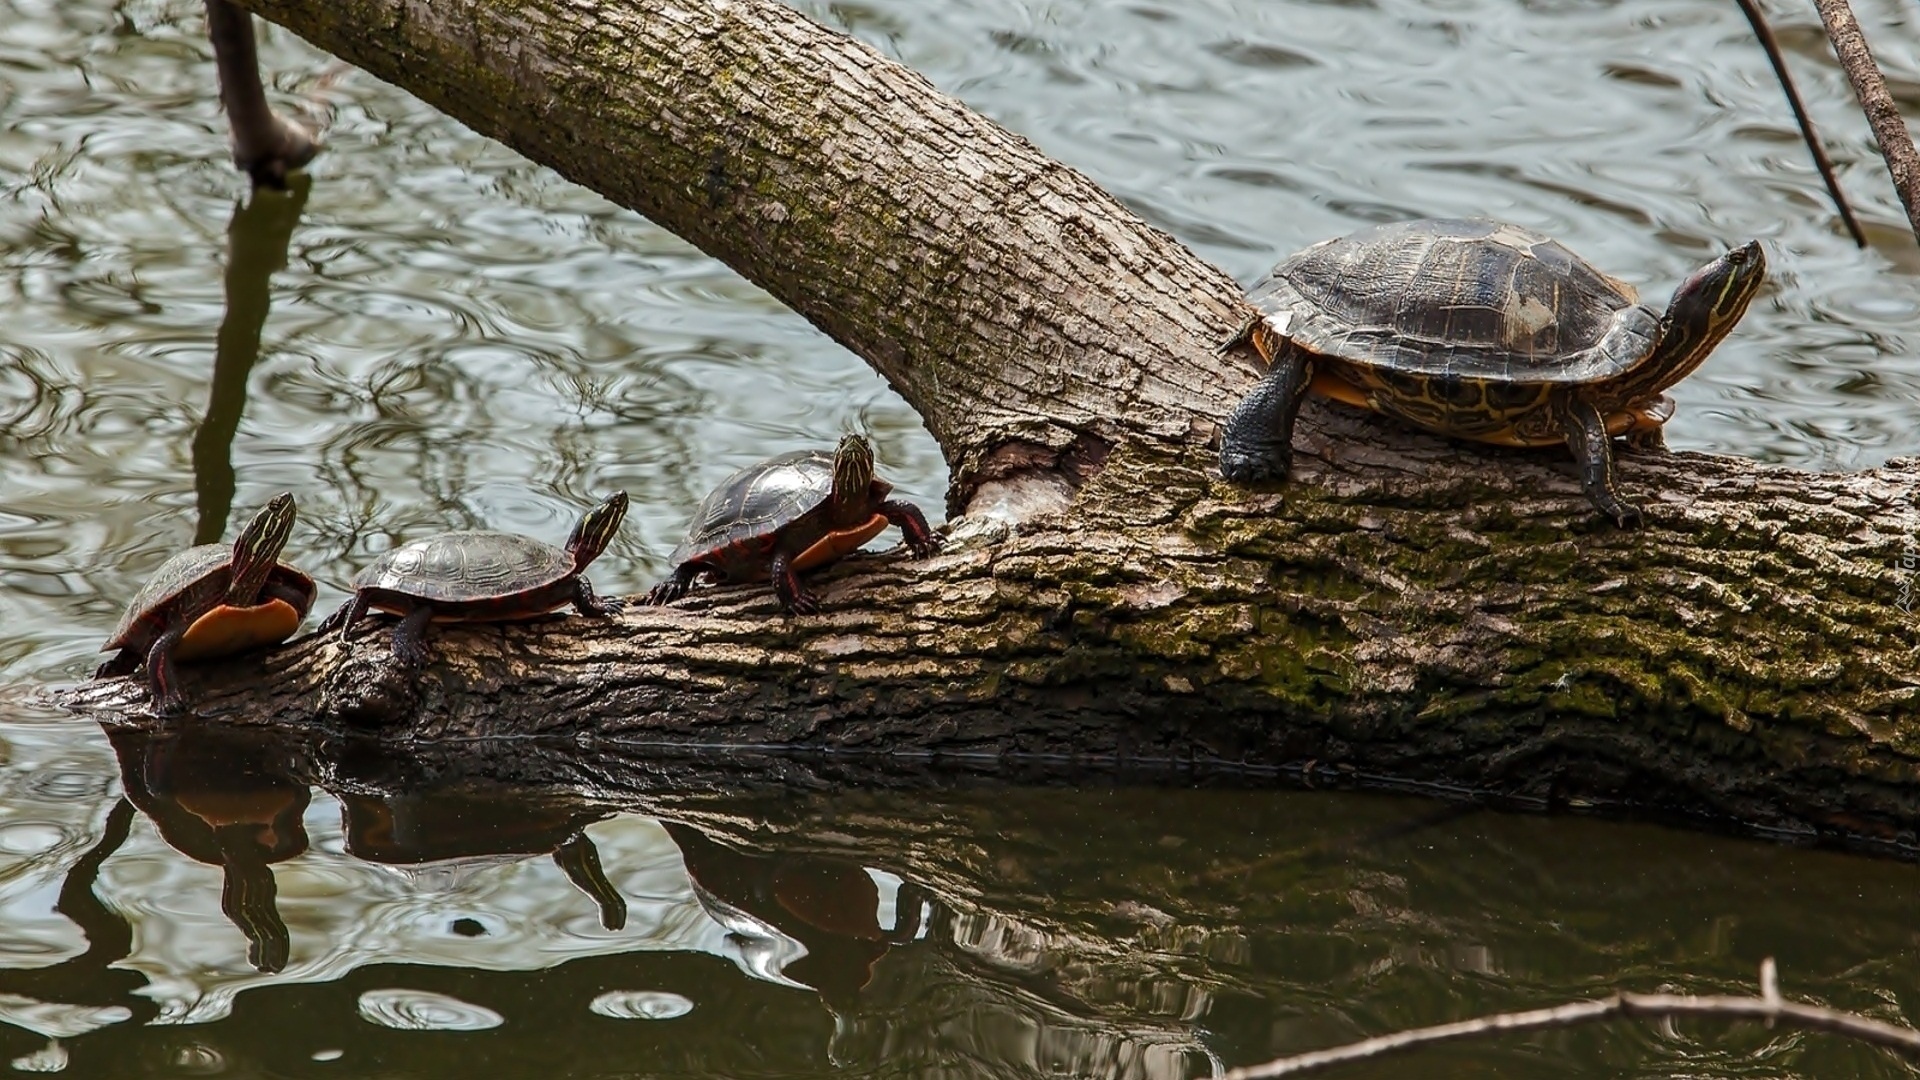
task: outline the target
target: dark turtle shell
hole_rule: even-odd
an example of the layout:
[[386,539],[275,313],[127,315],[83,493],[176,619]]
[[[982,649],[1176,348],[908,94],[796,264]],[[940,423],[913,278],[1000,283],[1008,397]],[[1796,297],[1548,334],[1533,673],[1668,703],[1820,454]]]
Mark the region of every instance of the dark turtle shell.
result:
[[[670,564],[677,566],[695,558],[721,559],[730,547],[762,547],[783,529],[826,502],[832,492],[834,455],[831,451],[805,450],[782,454],[739,470],[710,493],[695,512],[686,537],[670,556]],[[873,498],[877,504],[884,496],[884,491]]]
[[[227,543],[214,543],[192,547],[173,556],[160,566],[129,603],[119,622],[102,647],[102,651],[127,647],[147,628],[164,621],[175,605],[190,599],[216,599],[226,592],[232,561],[232,545]],[[318,591],[308,575],[284,563],[277,563],[271,574],[273,579],[293,585],[311,596]]]
[[517,534],[480,530],[449,532],[416,540],[385,553],[352,581],[356,590],[381,589],[438,603],[465,603],[509,599],[551,585],[574,574],[574,557],[565,550]]
[[1428,219],[1377,226],[1316,244],[1284,260],[1248,295],[1273,331],[1316,354],[1411,375],[1506,382],[1577,384],[1605,381],[1627,372],[1649,356],[1658,335],[1659,317],[1640,304],[1634,288],[1603,273],[1553,239],[1521,227],[1493,221]]

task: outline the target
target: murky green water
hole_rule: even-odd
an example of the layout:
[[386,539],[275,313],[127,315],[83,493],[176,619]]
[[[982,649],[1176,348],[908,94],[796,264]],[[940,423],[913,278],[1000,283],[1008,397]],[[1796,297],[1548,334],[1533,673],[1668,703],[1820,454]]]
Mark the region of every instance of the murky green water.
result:
[[[248,203],[228,166],[198,4],[167,0],[0,0],[0,1063],[83,1076],[1125,1075],[1182,1077],[1406,1025],[1599,993],[1613,986],[1738,989],[1764,954],[1780,956],[1789,991],[1910,1023],[1919,986],[1911,867],[1642,827],[1441,812],[1421,801],[1312,793],[1065,788],[826,795],[734,794],[581,805],[320,773],[281,748],[139,743],[26,706],[26,688],[82,675],[125,600],[163,558],[286,488],[301,497],[294,549],[333,605],[354,570],[393,543],[448,526],[503,526],[558,540],[588,501],[617,486],[635,499],[625,531],[593,575],[605,592],[645,588],[705,488],[742,463],[863,429],[905,494],[937,512],[946,480],[938,449],[876,376],[802,321],[673,237],[357,74],[337,86],[338,117],[307,192]],[[1876,245],[1858,253],[1836,226],[1763,59],[1733,5],[1711,0],[1373,2],[880,0],[807,8],[887,50],[1095,179],[1245,282],[1294,247],[1380,219],[1482,212],[1544,229],[1657,297],[1711,253],[1755,235],[1767,242],[1776,282],[1702,371],[1680,386],[1671,444],[1828,469],[1918,453],[1920,257],[1811,11],[1773,4],[1798,74]],[[1588,1031],[1441,1051],[1345,1076],[1905,1076],[1880,1054],[1794,1033],[1685,1025]],[[1912,4],[1857,3],[1904,109],[1920,114],[1920,47]],[[278,32],[262,55],[289,98],[328,61]]]

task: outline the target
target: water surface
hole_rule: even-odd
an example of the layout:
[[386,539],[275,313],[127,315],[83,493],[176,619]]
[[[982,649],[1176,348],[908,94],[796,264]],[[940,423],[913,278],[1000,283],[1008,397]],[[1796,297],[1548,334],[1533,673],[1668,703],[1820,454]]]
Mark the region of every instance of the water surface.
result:
[[[1762,955],[1780,956],[1790,992],[1909,1022],[1915,982],[1912,867],[1645,827],[1448,812],[1397,797],[1114,787],[794,795],[754,791],[579,803],[332,774],[279,748],[141,746],[25,704],[29,688],[83,675],[125,601],[162,559],[291,488],[302,510],[292,549],[334,604],[352,573],[388,546],[445,527],[497,526],[559,540],[584,506],[619,486],[635,507],[594,577],[603,591],[636,592],[655,581],[692,505],[734,467],[865,430],[889,479],[937,517],[947,479],[938,447],[874,374],[795,315],[674,237],[360,74],[337,83],[330,146],[296,194],[249,200],[228,164],[198,4],[174,0],[0,0],[0,890],[0,1063],[73,1075],[432,1076],[1192,1075],[1396,1027],[1634,987],[1746,988]],[[884,49],[1103,185],[1246,283],[1295,247],[1379,220],[1487,213],[1547,231],[1656,298],[1727,245],[1762,238],[1775,281],[1708,365],[1679,387],[1672,445],[1830,470],[1920,453],[1917,258],[1870,138],[1809,10],[1773,5],[1796,70],[1875,244],[1860,253],[1837,226],[1767,66],[1734,6],[1713,0],[1587,2],[873,0],[802,7]],[[1595,1030],[1432,1052],[1418,1069],[1499,1076],[1905,1076],[1879,1053],[1796,1033],[1688,1025]],[[1857,3],[1903,108],[1920,111],[1920,47],[1910,3]],[[277,30],[262,45],[279,101],[295,101],[330,61]],[[1343,1075],[1402,1075],[1391,1063]]]

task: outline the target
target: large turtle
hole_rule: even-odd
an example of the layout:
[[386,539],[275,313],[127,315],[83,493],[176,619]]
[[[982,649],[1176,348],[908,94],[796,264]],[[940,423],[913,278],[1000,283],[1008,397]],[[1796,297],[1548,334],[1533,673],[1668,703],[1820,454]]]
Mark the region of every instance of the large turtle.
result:
[[851,553],[891,524],[898,526],[915,557],[928,557],[940,549],[940,541],[917,506],[889,498],[892,486],[875,475],[872,449],[864,437],[847,433],[832,454],[816,450],[789,452],[737,471],[706,497],[695,513],[686,537],[670,557],[675,571],[647,594],[644,603],[664,604],[680,598],[703,576],[720,583],[770,580],[782,608],[792,614],[818,611],[818,599],[800,584],[798,572],[824,565]]
[[1662,315],[1639,303],[1634,288],[1602,273],[1555,241],[1523,227],[1485,220],[1420,220],[1372,227],[1309,247],[1283,261],[1248,294],[1258,313],[1229,346],[1249,337],[1272,368],[1236,408],[1223,433],[1219,468],[1227,479],[1244,483],[1285,477],[1291,466],[1291,429],[1306,392],[1377,411],[1438,433],[1511,446],[1568,445],[1579,465],[1589,499],[1622,528],[1640,524],[1640,510],[1620,498],[1613,477],[1611,437],[1624,435],[1636,447],[1659,447],[1674,404],[1662,392],[1693,371],[1741,318],[1765,277],[1766,263],[1757,240],[1728,252],[1697,270],[1679,286]]
[[320,634],[338,628],[343,642],[370,608],[402,616],[391,638],[394,656],[406,667],[419,667],[429,659],[423,635],[429,622],[501,622],[538,617],[570,603],[583,615],[607,617],[624,607],[621,599],[597,596],[584,571],[606,549],[629,507],[627,494],[618,491],[585,514],[562,549],[520,535],[493,531],[455,531],[411,541],[384,554],[354,578],[355,595],[321,624]]
[[129,604],[101,651],[120,650],[96,669],[95,678],[133,674],[144,662],[156,710],[163,716],[184,712],[188,703],[174,671],[174,662],[226,656],[280,642],[291,636],[311,608],[317,592],[313,579],[278,559],[297,517],[293,495],[281,492],[261,509],[232,544],[219,543],[194,546],[164,562]]

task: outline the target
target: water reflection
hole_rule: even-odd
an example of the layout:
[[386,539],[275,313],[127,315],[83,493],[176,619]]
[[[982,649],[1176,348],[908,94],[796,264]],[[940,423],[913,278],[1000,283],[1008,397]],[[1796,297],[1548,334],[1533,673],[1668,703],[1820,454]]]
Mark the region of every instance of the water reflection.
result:
[[[536,999],[565,1006],[517,1038],[555,1047],[606,1041],[594,1022],[651,1020],[586,1057],[614,1059],[655,1040],[691,1073],[724,1075],[761,1056],[954,1075],[1026,1075],[1037,1069],[1129,1077],[1184,1077],[1213,1057],[1191,1030],[1212,996],[1181,977],[1164,986],[1085,967],[1106,946],[1087,933],[951,895],[964,887],[870,832],[827,839],[766,814],[766,795],[704,797],[685,819],[631,813],[642,798],[590,798],[470,776],[409,754],[195,724],[105,730],[127,797],[114,800],[98,840],[66,868],[56,910],[85,936],[86,948],[48,967],[0,971],[0,1048],[29,1068],[71,1068],[125,1053],[142,1025],[185,1021],[217,1024],[173,1056],[187,1053],[234,1068],[275,1058],[269,1031],[224,1023],[240,990],[315,984],[310,992],[387,1031],[513,1031]],[[245,944],[250,976],[235,973],[192,931],[194,876],[117,859],[133,833],[138,808],[161,841],[193,863],[217,868],[220,918]],[[364,1048],[302,1014],[296,1048],[311,1060],[366,1060]],[[559,887],[592,900],[592,929],[573,921]],[[1115,995],[1131,999],[1132,1019],[1100,1001]],[[34,1032],[40,1041],[14,1045],[7,1026]]]
[[[584,828],[613,815],[614,808],[571,796],[493,788],[486,791],[408,791],[374,794],[339,791],[348,853],[371,862],[403,867],[498,858],[514,859],[551,853],[553,861],[575,887],[595,902],[603,930],[621,931],[627,923],[628,905],[602,868],[599,852]],[[485,927],[469,919],[451,924],[454,933],[480,937]]]
[[[143,974],[119,965],[132,952],[133,930],[125,916],[103,901],[94,889],[103,863],[126,842],[135,813],[127,799],[116,799],[110,809],[98,840],[72,864],[63,878],[54,911],[68,919],[83,933],[87,945],[82,952],[45,968],[0,968],[0,997],[13,1007],[0,1009],[0,1018],[51,1038],[67,1037],[124,1020],[148,1021],[158,1013],[154,1002],[140,993],[149,985]],[[21,1005],[38,1006],[34,1020],[22,1016]],[[50,1029],[48,1019],[63,1015],[70,1020]],[[72,1018],[90,1018],[101,1022],[73,1024]]]
[[[1632,986],[1748,989],[1760,955],[1781,956],[1788,993],[1907,1022],[1920,995],[1911,867],[1646,828],[1482,814],[1436,822],[1402,800],[1278,792],[832,789],[812,778],[763,796],[675,783],[558,808],[511,786],[336,754],[253,752],[245,792],[220,794],[187,749],[124,767],[95,731],[32,715],[0,689],[0,1061],[102,1079],[223,1069],[230,1075],[468,1077],[914,1075],[1191,1075],[1386,1030]],[[858,360],[712,260],[376,80],[352,80],[316,192],[239,206],[196,3],[0,0],[0,614],[0,684],[77,676],[151,568],[245,504],[294,488],[304,508],[298,563],[336,582],[393,538],[468,523],[553,535],[597,489],[632,491],[631,541],[606,562],[610,592],[649,585],[701,494],[741,464],[870,429],[905,497],[937,505],[946,463],[913,414]],[[1120,0],[1082,4],[803,0],[802,8],[882,45],[1249,282],[1285,253],[1379,217],[1492,212],[1550,232],[1638,281],[1673,281],[1713,243],[1763,234],[1783,255],[1776,290],[1684,392],[1675,445],[1830,467],[1871,465],[1920,446],[1913,247],[1883,184],[1865,208],[1877,251],[1864,259],[1834,229],[1751,35],[1732,6],[1705,0],[1564,4]],[[1348,1070],[1356,1078],[1439,1071],[1520,1077],[1909,1075],[1870,1050],[1756,1029],[1627,1026]],[[1877,177],[1881,166],[1809,11],[1790,26],[1818,116],[1837,117],[1842,168]],[[395,1016],[500,1015],[499,1028],[427,1034],[366,1023],[365,1002]],[[267,67],[293,78],[328,61],[289,34],[263,33]],[[231,905],[226,844],[272,903]],[[1915,71],[1917,38],[1877,39],[1890,72]],[[112,790],[122,770],[150,802],[151,823]],[[208,862],[165,845],[190,834]],[[299,831],[307,850],[268,862]]]
[[[197,723],[154,734],[52,725],[0,724],[0,791],[16,810],[0,837],[0,1061],[118,1080],[133,1062],[218,1062],[235,1074],[305,1076],[335,1060],[352,1075],[551,1077],[651,1072],[693,1076],[818,1075],[847,1070],[918,1076],[1186,1077],[1400,1027],[1599,994],[1616,985],[1750,991],[1758,957],[1779,956],[1788,994],[1904,1023],[1920,993],[1909,905],[1916,867],[1654,828],[1443,807],[1419,800],[1320,793],[1138,790],[1081,778],[1069,789],[835,783],[797,767],[755,772],[534,744],[503,746],[492,762],[452,748],[386,750],[323,738],[266,740]],[[1873,1051],[1799,1034],[1703,1025],[1659,1031],[1628,1025],[1460,1052],[1490,1073],[1529,1077],[1707,1074],[1748,1077],[1906,1075]],[[549,765],[547,754],[589,764],[601,781],[590,798],[511,781]],[[1354,1071],[1355,1077],[1404,1075],[1404,1063]]]
[[727,930],[742,967],[762,978],[812,989],[832,1008],[845,1010],[872,979],[874,964],[892,948],[922,936],[933,913],[932,898],[923,888],[848,860],[795,853],[754,854],[723,845],[692,826],[668,821],[661,823],[678,846],[702,908]]
[[290,936],[276,905],[277,888],[272,866],[307,851],[309,841],[302,819],[310,800],[309,787],[293,774],[299,762],[278,742],[220,729],[196,727],[154,732],[110,728],[107,733],[119,760],[125,797],[148,816],[171,847],[192,859],[222,869],[221,910],[248,940],[248,959],[260,972],[283,970],[289,958]]
[[311,177],[299,172],[289,179],[286,191],[260,188],[236,203],[227,231],[228,253],[224,277],[225,309],[218,331],[206,411],[192,439],[191,454],[198,508],[194,544],[215,543],[222,537],[237,487],[231,449],[245,407],[250,374],[260,356],[262,333],[271,305],[271,275],[287,267],[289,243],[311,190]]

